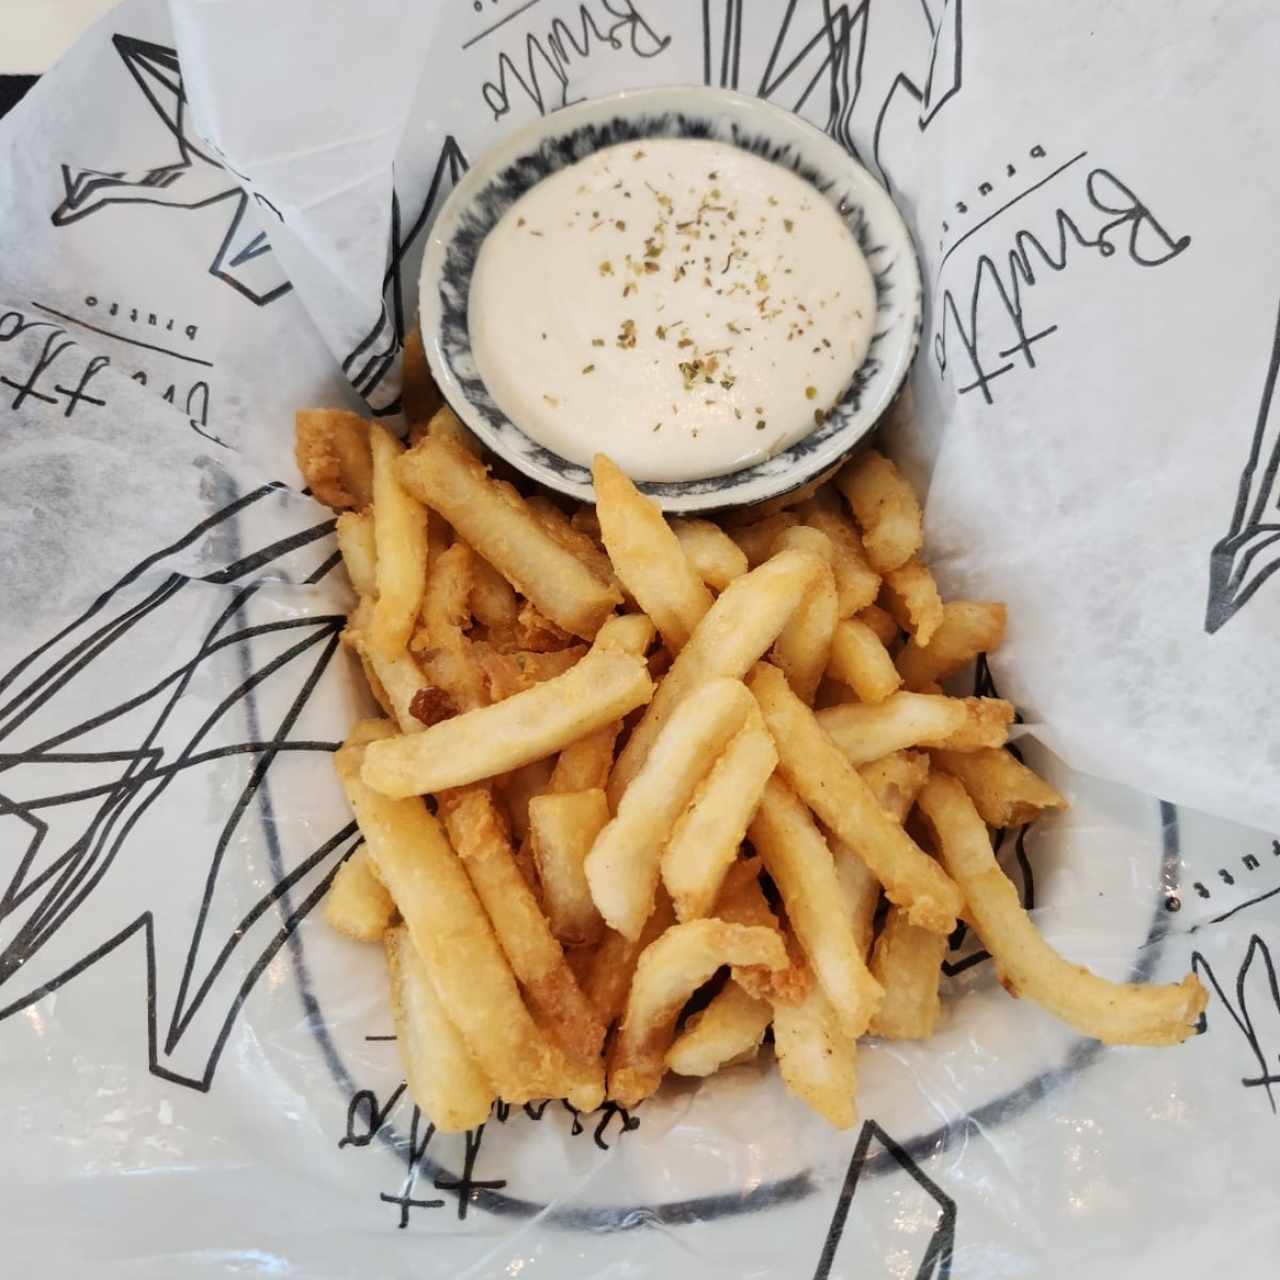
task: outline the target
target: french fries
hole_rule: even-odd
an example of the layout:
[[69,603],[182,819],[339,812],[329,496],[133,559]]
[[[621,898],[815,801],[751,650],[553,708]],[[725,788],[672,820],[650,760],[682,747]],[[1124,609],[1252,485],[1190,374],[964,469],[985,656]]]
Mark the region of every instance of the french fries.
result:
[[369,630],[369,645],[378,655],[390,661],[406,648],[413,630],[423,592],[427,561],[427,512],[402,488],[394,467],[404,448],[386,429],[374,422],[368,429],[372,458],[373,514],[375,539],[377,596]]
[[529,835],[531,826],[529,808],[533,798],[546,792],[549,786],[553,771],[553,761],[547,757],[530,762],[510,771],[495,782],[504,805],[515,838],[523,842]]
[[751,995],[730,978],[705,1009],[691,1016],[666,1054],[666,1067],[678,1075],[707,1077],[726,1065],[739,1063],[754,1057],[773,1018],[773,1011],[770,1004]]
[[855,617],[871,629],[887,649],[896,643],[900,635],[898,626],[892,615],[876,604],[871,604],[858,611]]
[[806,525],[826,535],[833,547],[832,566],[838,599],[840,617],[844,619],[874,604],[881,586],[880,576],[870,565],[860,538],[836,494],[825,489],[796,509]]
[[639,958],[646,948],[664,934],[675,921],[670,900],[660,887],[654,909],[638,940],[632,941],[613,930],[607,930],[594,951],[584,989],[593,1006],[606,1025],[610,1025],[622,1015]]
[[595,576],[615,590],[619,590],[621,585],[608,555],[603,549],[595,536],[574,526],[571,519],[555,501],[545,495],[535,494],[527,498],[527,506],[548,533],[568,551],[582,562]]
[[868,786],[881,809],[900,824],[905,822],[930,772],[930,757],[922,752],[901,750],[858,767],[858,774]]
[[774,777],[767,785],[749,830],[750,840],[782,896],[787,915],[814,972],[838,1016],[843,1033],[852,1040],[864,1033],[883,994],[867,968],[863,952],[858,951],[843,907],[832,854],[806,807],[783,781]]
[[[449,405],[442,403],[441,407],[428,420],[425,434],[439,440],[444,440],[477,458],[482,456],[483,451],[478,440],[460,420]],[[424,436],[420,433],[412,442],[416,445]]]
[[480,706],[487,702],[498,702],[565,673],[587,653],[587,646],[577,645],[547,653],[525,651],[499,652],[482,640],[469,645],[465,653],[468,661],[473,662],[482,674],[486,685]]
[[351,742],[337,752],[334,762],[379,876],[397,906],[417,951],[422,955],[444,1009],[490,1084],[503,1099],[513,1103],[556,1094],[562,1075],[559,1057],[529,1015],[487,916],[461,864],[437,822],[419,798],[394,800],[369,788],[360,778],[361,756],[369,747]]
[[510,485],[490,479],[483,463],[454,441],[430,434],[400,459],[398,474],[406,490],[446,518],[458,534],[546,616],[569,632],[590,640],[620,600],[618,591],[603,581],[549,532]]
[[572,528],[589,537],[598,547],[602,547],[600,523],[593,505],[578,507],[570,517],[570,524]]
[[298,410],[295,419],[295,459],[306,484],[318,501],[336,510],[361,509],[368,506],[373,497],[372,464],[370,454],[370,423],[356,414],[334,409]]
[[935,582],[928,569],[914,557],[900,567],[886,572],[881,597],[888,611],[902,629],[908,632],[920,648],[928,646],[944,619],[943,604]]
[[608,790],[611,806],[616,809],[621,795],[642,766],[662,728],[680,702],[702,684],[717,677],[740,679],[773,643],[811,585],[827,567],[821,559],[807,552],[785,551],[731,584],[717,599],[663,679],[654,698],[614,766]]
[[941,621],[925,648],[914,637],[898,655],[898,666],[907,690],[921,690],[930,684],[942,681],[960,670],[980,654],[995,651],[1003,641],[1006,623],[1006,610],[1003,604],[983,602],[954,601],[943,604]]
[[862,533],[862,541],[871,567],[882,575],[900,568],[919,551],[923,540],[923,515],[916,496],[892,462],[874,449],[868,449],[852,461],[836,478],[836,484],[847,500]]
[[[559,792],[573,792],[602,788],[606,785],[613,763],[614,746],[622,727],[621,721],[615,721],[581,737],[564,748],[557,760],[550,785],[552,790]],[[598,650],[643,656],[654,639],[655,628],[645,615],[639,613],[610,617],[597,634],[593,647]]]
[[825,675],[820,683],[812,705],[815,710],[823,710],[829,707],[857,700],[857,696],[852,688],[829,675]]
[[788,511],[778,513],[751,524],[729,529],[728,535],[746,557],[749,569],[756,569],[772,556],[776,542],[781,533],[799,523],[799,516]]
[[936,747],[961,751],[1004,745],[1014,708],[1004,700],[985,698],[953,698],[942,695],[897,692],[878,704],[847,703],[817,712],[819,725],[852,764],[860,765],[908,747]]
[[593,1010],[597,1007],[589,986],[598,947],[595,943],[568,947],[565,952],[565,958],[579,986],[592,1002]]
[[479,555],[474,557],[470,598],[468,603],[469,611],[477,623],[486,628],[488,640],[498,645],[513,643],[519,614],[519,603],[515,590],[497,570]]
[[[869,1033],[886,1038],[923,1038],[932,1032],[940,1010],[938,990],[942,962],[949,944],[946,936],[911,925],[907,911],[891,905],[870,961],[871,973],[883,990],[883,997],[870,1023]],[[924,753],[901,751],[861,767],[858,771],[883,811],[897,823],[904,822],[929,774],[929,759]],[[855,855],[836,842],[837,871],[860,954],[867,955],[880,889]]]
[[[869,788],[876,803],[887,816],[901,825],[911,810],[929,772],[929,758],[922,753],[902,751],[858,768],[859,775]],[[854,850],[832,835],[830,839],[843,905],[860,955],[866,957],[871,949],[875,917],[881,898],[880,884]]]
[[593,483],[597,500],[596,510],[606,551],[627,591],[653,621],[668,648],[675,654],[681,649],[712,604],[712,597],[656,504],[642,494],[623,472],[603,454],[597,454],[593,462]]
[[863,703],[880,703],[899,689],[902,680],[893,660],[881,639],[869,625],[855,618],[847,618],[838,623],[833,633],[827,670],[828,675],[851,688]]
[[377,593],[376,568],[376,546],[372,515],[367,512],[342,511],[337,518],[335,531],[339,549],[353,587],[359,596],[372,599]]
[[672,926],[643,952],[637,964],[623,1019],[610,1056],[608,1076],[609,1097],[623,1107],[632,1108],[655,1091],[661,1081],[680,1010],[695,989],[710,978],[721,965],[763,965],[771,970],[785,967],[787,958],[781,935],[769,928],[729,924],[715,919],[702,919]]
[[422,630],[411,645],[432,685],[444,692],[455,710],[466,711],[487,705],[490,700],[490,679],[464,629],[470,621],[469,598],[473,582],[474,556],[465,543],[455,542],[429,562],[421,606]]
[[391,797],[418,796],[489,778],[548,755],[649,701],[654,688],[642,658],[606,651],[592,651],[562,675],[492,705],[469,711],[419,732],[371,744],[364,766],[364,779],[371,788]]
[[380,941],[395,917],[395,904],[377,876],[365,847],[361,845],[338,869],[325,899],[324,912],[326,922],[338,932],[354,940],[372,942]]
[[653,623],[644,613],[631,613],[609,617],[598,631],[592,646],[599,650],[643,656],[653,642],[657,631]]
[[585,857],[610,817],[605,793],[599,788],[572,792],[553,792],[533,797],[528,804],[529,835],[543,900],[552,933],[565,944],[581,945],[597,941],[604,930],[603,920],[593,901],[584,866]]
[[730,537],[718,525],[707,519],[685,518],[669,520],[669,524],[694,571],[709,588],[720,593],[735,579],[746,573],[749,567],[746,555]]
[[[370,635],[373,612],[373,603],[365,596],[350,617],[344,638],[357,652],[373,678],[370,682],[376,693],[381,690],[384,708],[393,715],[402,732],[413,733],[423,728],[421,694],[429,687],[426,677],[411,654],[404,649],[387,658],[372,645]],[[457,709],[450,699],[447,705],[450,715]]]
[[882,890],[879,882],[853,848],[834,836],[830,836],[829,841],[833,857],[842,908],[847,919],[858,955],[865,959],[871,952],[875,917],[881,900]]
[[569,1055],[572,1083],[566,1094],[574,1105],[592,1111],[603,1099],[603,1069],[600,1057],[605,1029],[573,975],[541,909],[518,866],[487,786],[479,784],[440,794],[438,801],[443,825],[487,913],[511,967],[543,1029]]
[[842,1032],[835,1013],[822,987],[812,982],[801,1002],[793,1005],[777,1004],[773,1006],[774,1043],[780,1072],[788,1091],[822,1116],[837,1129],[847,1129],[856,1122],[856,1043]]
[[986,748],[971,752],[939,750],[930,753],[935,767],[959,779],[985,822],[996,829],[1026,825],[1046,810],[1065,808],[1067,801],[1052,786],[1020,762],[1007,750]]
[[838,617],[838,600],[831,565],[835,552],[830,539],[815,529],[799,526],[785,531],[778,539],[778,549],[807,552],[824,561],[824,566],[776,640],[772,656],[774,662],[784,673],[799,697],[808,704],[812,703],[829,661],[832,641]]
[[[1206,996],[1193,976],[1170,988],[1108,983],[1066,962],[1039,937],[994,859],[985,827],[1022,825],[1066,800],[1003,748],[1014,709],[999,699],[947,697],[939,683],[1003,640],[1003,604],[942,600],[921,558],[921,508],[893,465],[870,450],[838,476],[721,520],[668,519],[604,456],[594,462],[597,506],[574,509],[489,476],[478,445],[415,365],[408,351],[404,396],[414,445],[407,453],[383,428],[331,410],[298,417],[298,460],[317,496],[339,510],[336,537],[357,599],[341,639],[358,655],[374,696],[391,719],[357,723],[334,761],[365,841],[334,875],[323,913],[348,938],[384,942],[395,1025],[409,1090],[436,1127],[450,1133],[484,1123],[491,1105],[553,1096],[588,1111],[606,1098],[630,1108],[655,1091],[667,1070],[697,1078],[756,1055],[770,1025],[786,1089],[840,1128],[856,1121],[856,1038],[925,1039],[941,1019],[939,976],[950,933],[961,910],[989,949],[1001,980],[1088,1034],[1113,1043],[1172,1044],[1191,1033]],[[725,968],[724,985],[675,1033],[693,992]],[[882,894],[889,904],[872,945]]]
[[[759,879],[761,868],[760,858],[753,857],[736,861],[726,875],[714,909],[714,917],[728,923],[779,929],[779,922],[764,895]],[[807,991],[810,980],[801,949],[793,937],[788,937],[789,963],[784,969],[773,970],[761,965],[737,965],[732,970],[732,979],[755,997],[773,1002],[797,1003]]]
[[933,831],[941,860],[965,894],[966,915],[994,960],[1002,983],[1012,995],[1029,997],[1084,1034],[1109,1044],[1174,1045],[1192,1034],[1208,1000],[1206,991],[1193,973],[1177,984],[1160,986],[1110,982],[1064,959],[1043,939],[1020,903],[1016,889],[996,861],[986,826],[959,780],[934,772],[923,789],[917,803]]
[[515,975],[537,1011],[554,1027],[569,1049],[585,1057],[599,1054],[605,1028],[599,1023],[568,968],[560,945],[555,939],[537,901],[516,866],[510,843],[486,785],[476,784],[440,794],[439,805],[444,827],[490,918]]
[[722,517],[725,527],[729,529],[755,524],[796,507],[812,497],[831,477],[836,469],[834,467],[823,474],[774,498],[730,509]]
[[778,759],[774,743],[753,705],[744,724],[697,788],[683,816],[679,819],[661,856],[661,875],[681,922],[710,914],[726,874],[735,859],[749,823]]
[[890,908],[873,950],[870,970],[883,989],[883,999],[871,1020],[869,1030],[873,1036],[896,1040],[925,1039],[934,1032],[941,1010],[939,987],[942,963],[949,945],[946,937],[911,924],[905,911],[897,906]]
[[382,658],[394,659],[407,647],[419,609],[426,572],[426,511],[400,487],[394,468],[404,446],[386,429],[372,421],[368,432],[374,464],[374,542],[376,549],[375,575],[378,588],[369,628],[369,647]]
[[765,663],[756,666],[748,682],[781,755],[779,768],[789,784],[839,840],[851,847],[880,881],[890,901],[908,908],[911,921],[934,932],[951,933],[961,906],[961,892],[938,864],[914,844],[899,825],[883,812],[867,784],[858,775],[806,705],[793,694],[781,672]]
[[485,1123],[493,1101],[493,1091],[442,1004],[425,961],[416,949],[405,926],[399,926],[386,933],[385,944],[390,983],[390,1002],[398,1049],[410,1093],[439,1132],[455,1134]]
[[464,632],[470,623],[470,598],[474,582],[476,557],[464,542],[455,542],[430,561],[422,594],[420,611],[422,624],[426,634],[421,646],[415,643],[414,648],[455,647],[461,643]]
[[609,926],[632,940],[637,939],[653,907],[662,849],[697,786],[731,737],[742,727],[753,703],[742,682],[724,678],[707,682],[692,692],[674,711],[656,739],[644,765],[618,800],[615,817],[600,833],[587,856],[584,869],[597,907]]
[[516,647],[536,652],[554,652],[572,644],[574,637],[557,624],[546,617],[529,601],[525,601],[518,609],[515,629],[512,639]]

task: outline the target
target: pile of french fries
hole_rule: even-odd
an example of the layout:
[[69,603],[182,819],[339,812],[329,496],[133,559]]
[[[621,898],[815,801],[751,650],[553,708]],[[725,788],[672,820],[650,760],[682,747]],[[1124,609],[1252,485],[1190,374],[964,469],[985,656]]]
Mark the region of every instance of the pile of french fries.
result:
[[609,1099],[629,1109],[657,1091],[666,1072],[701,1077],[756,1056],[769,1031],[785,1087],[839,1128],[856,1120],[855,1045],[862,1036],[925,1039],[938,1023],[940,966],[958,919],[976,929],[1009,993],[1033,999],[1085,1034],[1113,1044],[1176,1044],[1193,1030],[1207,997],[1194,975],[1173,986],[1116,985],[1066,961],[1042,940],[993,854],[989,829],[1024,824],[1065,800],[1004,748],[1013,709],[1001,699],[949,697],[940,684],[1002,641],[1006,610],[995,602],[943,601],[921,556],[922,516],[918,500],[888,458],[867,448],[830,481],[721,520],[667,519],[605,455],[594,460],[595,505],[570,510],[497,477],[454,414],[442,407],[403,444],[381,426],[335,410],[298,414],[298,459],[314,490],[340,510],[336,534],[357,601],[344,635],[383,714],[355,725],[335,761],[364,841],[336,875],[326,903],[327,920],[344,935],[385,945],[397,1038],[412,1096],[442,1132],[480,1125],[494,1103],[559,1097],[586,1111]]

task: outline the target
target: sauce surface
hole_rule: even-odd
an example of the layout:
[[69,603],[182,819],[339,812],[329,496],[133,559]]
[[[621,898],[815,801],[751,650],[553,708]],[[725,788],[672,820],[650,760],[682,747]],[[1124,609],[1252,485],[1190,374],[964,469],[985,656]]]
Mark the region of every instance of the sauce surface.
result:
[[814,188],[784,168],[727,144],[700,140],[656,139],[606,148],[546,178],[517,200],[485,238],[469,290],[469,333],[479,371],[498,406],[528,435],[565,458],[588,466],[596,451],[606,451],[635,480],[676,481],[726,474],[774,455],[811,431],[847,388],[868,350],[876,313],[871,273],[848,227]]

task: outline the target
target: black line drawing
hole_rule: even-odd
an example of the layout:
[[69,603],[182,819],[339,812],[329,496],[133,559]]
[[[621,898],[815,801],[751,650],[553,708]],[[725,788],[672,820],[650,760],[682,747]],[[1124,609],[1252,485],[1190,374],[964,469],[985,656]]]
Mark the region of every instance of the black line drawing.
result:
[[199,357],[154,344],[145,342],[130,336],[116,333],[108,329],[94,325],[82,319],[35,301],[31,301],[30,305],[37,310],[77,325],[93,332],[136,347],[171,356],[185,362],[192,363],[209,368],[214,367],[212,362]]
[[188,107],[175,48],[116,33],[111,40],[127,71],[176,145],[177,158],[158,165],[134,171],[107,171],[61,165],[64,193],[51,218],[53,225],[62,228],[111,206],[164,206],[194,211],[225,202],[230,210],[227,227],[209,265],[208,272],[260,307],[270,304],[293,288],[284,278],[263,231],[244,224],[250,198],[227,166],[191,137],[187,127]]
[[1214,546],[1210,557],[1208,598],[1204,629],[1211,635],[1233,618],[1280,567],[1280,488],[1276,485],[1280,467],[1280,407],[1273,412],[1273,398],[1280,365],[1280,318],[1278,314],[1250,449],[1243,468],[1228,533]]
[[525,2],[496,22],[471,37],[462,44],[461,49],[464,51],[493,33],[537,4],[540,0],[525,0]]
[[896,1167],[910,1177],[938,1207],[938,1219],[914,1274],[917,1280],[949,1280],[955,1237],[957,1210],[955,1201],[922,1171],[910,1153],[891,1138],[877,1122],[869,1119],[863,1122],[814,1275],[814,1280],[827,1280],[844,1232],[849,1212],[868,1162],[874,1140],[882,1146],[881,1160],[890,1159]]
[[[47,330],[39,352],[33,344],[19,345],[14,363],[6,361],[0,374],[0,384],[15,391],[8,407],[17,410],[29,399],[61,409],[63,418],[72,418],[82,403],[105,409],[109,394],[106,386],[94,381],[113,361],[110,356],[85,349],[67,326],[52,321],[33,319],[15,308],[0,314],[0,347],[32,331]],[[162,400],[185,413],[192,430],[211,442],[227,447],[207,426],[210,392],[209,382],[202,378],[183,383],[181,374],[160,391],[161,377],[154,388]],[[213,367],[208,361],[111,331],[33,300],[30,307],[118,341],[206,367]],[[149,383],[146,371],[136,370],[128,376],[143,387]],[[90,394],[91,385],[102,394]],[[97,302],[90,294],[87,302]],[[188,326],[189,335],[196,326]],[[165,329],[172,329],[171,319]]]
[[[255,623],[249,614],[263,572],[290,572],[298,581],[317,583],[337,565],[329,518],[279,535],[245,554],[239,544],[239,521],[281,488],[270,484],[226,504],[183,537],[135,566],[61,631],[0,675],[0,825],[15,856],[0,880],[0,1023],[64,985],[138,935],[144,954],[149,1068],[157,1077],[207,1092],[232,1025],[253,986],[359,841],[350,822],[299,856],[247,909],[232,909],[219,889],[229,850],[244,820],[257,820],[256,806],[270,765],[285,752],[331,752],[338,744],[294,735],[294,726],[336,651],[343,615],[319,613]],[[148,810],[159,827],[188,831],[179,814],[204,774],[238,755],[249,764],[246,777],[210,848],[183,847],[151,893],[146,885],[159,873]],[[184,638],[188,596],[203,583],[228,587],[226,601],[203,636]],[[196,580],[165,568],[165,562],[198,540],[222,553],[223,566]],[[128,653],[151,635],[177,636],[168,666],[140,670]],[[254,700],[270,689],[285,707],[276,724],[262,729]],[[188,689],[212,678],[227,689],[209,712],[206,692],[184,700]]]
[[[399,1206],[399,1229],[409,1226],[413,1209],[436,1209],[444,1207],[444,1200],[416,1198],[415,1194],[420,1180],[429,1180],[435,1189],[452,1192],[456,1197],[458,1219],[466,1219],[470,1206],[489,1207],[483,1193],[499,1191],[507,1186],[506,1178],[476,1179],[474,1173],[488,1123],[505,1125],[514,1117],[537,1122],[566,1113],[570,1118],[569,1137],[577,1137],[588,1132],[583,1115],[563,1099],[553,1110],[553,1100],[545,1100],[513,1108],[510,1104],[494,1102],[491,1121],[465,1133],[462,1170],[457,1176],[428,1158],[428,1150],[437,1131],[407,1094],[407,1083],[402,1079],[381,1104],[374,1090],[361,1089],[353,1093],[348,1103],[345,1132],[337,1148],[366,1148],[383,1133],[399,1103],[403,1101],[410,1111],[408,1137],[396,1145],[406,1164],[399,1194],[379,1192],[381,1202]],[[607,1103],[589,1117],[594,1145],[604,1152],[611,1148],[605,1136],[612,1122],[618,1120],[618,1135],[636,1130],[641,1121],[615,1103]],[[394,1036],[374,1036],[365,1040],[394,1040]]]
[[[629,53],[646,60],[657,56],[671,46],[672,36],[659,34],[639,10],[638,0],[598,0],[599,8],[593,10],[590,0],[585,0],[573,10],[551,19],[538,31],[528,31],[524,37],[522,53],[513,58],[505,49],[497,54],[495,73],[481,84],[481,94],[495,121],[511,111],[513,93],[518,90],[541,115],[583,99],[570,97],[570,79],[574,68],[602,50]],[[524,12],[522,8],[509,16],[514,17]]]
[[[853,136],[852,118],[863,96],[871,6],[869,0],[833,5],[830,0],[819,0],[798,17],[800,0],[787,0],[760,79],[749,91],[798,112],[825,86],[828,116],[823,129],[855,157],[861,158]],[[870,160],[888,188],[893,189],[882,154],[883,134],[897,98],[905,97],[913,107],[918,131],[924,132],[939,112],[961,89],[963,59],[962,0],[941,0],[936,16],[926,0],[922,0],[922,37],[927,38],[929,54],[923,85],[905,70],[898,70],[874,114]],[[703,83],[736,89],[744,88],[742,62],[743,0],[702,0]]]
[[[319,565],[289,576],[317,583],[336,565],[325,521],[282,537],[252,540],[246,553],[238,526],[282,487],[273,483],[227,503],[182,537],[143,560],[54,636],[31,651],[0,678],[0,830],[21,832],[25,849],[0,896],[0,926],[27,927],[35,910],[44,909],[44,926],[0,950],[1,1023],[141,934],[144,953],[149,1031],[148,1062],[155,1075],[207,1093],[233,1022],[270,960],[282,950],[290,957],[305,1018],[335,1085],[352,1100],[346,1145],[377,1145],[403,1156],[417,1145],[416,1178],[446,1183],[468,1206],[505,1218],[526,1219],[543,1213],[558,1229],[617,1230],[653,1223],[676,1225],[756,1212],[812,1195],[818,1186],[808,1169],[753,1188],[648,1205],[556,1206],[512,1195],[475,1176],[475,1159],[457,1175],[426,1151],[421,1133],[399,1131],[388,1116],[402,1095],[394,1092],[385,1104],[356,1085],[337,1050],[311,983],[299,925],[320,899],[341,859],[355,850],[359,840],[349,823],[288,867],[270,794],[269,765],[288,751],[330,751],[334,743],[292,738],[289,729],[328,666],[340,616],[254,625],[248,617],[258,571]],[[135,893],[126,896],[132,915],[114,932],[99,909],[127,836],[161,788],[229,755],[254,759],[253,778],[234,800],[230,823],[254,813],[274,885],[202,952],[194,933],[181,963],[184,996],[168,1005],[169,1025],[161,1025],[172,974],[162,973],[158,942],[173,925],[173,908],[143,909]],[[78,679],[101,681],[114,647],[125,643],[196,581],[165,570],[165,561],[205,537],[217,538],[223,567],[201,579],[232,588],[233,598],[191,654],[147,687],[122,700],[109,688],[101,711],[26,744],[18,732],[58,707],[58,693]],[[200,729],[183,728],[172,745],[163,736],[184,688],[216,652],[234,653],[242,678],[222,706],[244,703],[243,737],[199,751]],[[915,1161],[1027,1111],[1060,1083],[1088,1069],[1100,1051],[1098,1043],[1080,1040],[1064,1062],[984,1106],[964,1121],[914,1137],[897,1148]],[[270,678],[298,662],[286,712],[274,729],[264,729],[258,702]],[[1141,981],[1158,961],[1167,925],[1159,906],[1130,976]],[[860,1177],[864,1181],[900,1170],[902,1158],[888,1149],[867,1155]],[[608,1107],[588,1121],[600,1144],[611,1122],[626,1133],[638,1120]],[[144,714],[145,733],[112,744],[102,737],[134,710]],[[66,813],[75,821],[75,837],[55,851],[55,822]],[[254,658],[253,647],[272,635],[285,644],[268,663]],[[1165,857],[1175,886],[1178,855],[1175,821]],[[216,850],[202,887],[203,904],[221,871]],[[69,764],[76,766],[75,787],[47,783]],[[571,1133],[586,1132],[582,1117],[573,1113]],[[542,1106],[528,1110],[531,1119],[558,1112]],[[205,910],[195,932],[211,932]],[[945,1252],[941,1240],[931,1256],[941,1265]],[[87,899],[95,904],[91,918],[80,907]]]
[[961,91],[963,78],[963,35],[962,0],[943,0],[941,11],[936,19],[929,10],[927,0],[921,0],[932,38],[927,78],[922,89],[903,72],[898,73],[876,119],[873,143],[873,155],[875,163],[887,188],[892,190],[893,186],[881,155],[883,133],[894,95],[899,89],[909,99],[918,103],[917,127],[922,133],[951,98]]
[[[1258,871],[1267,877],[1280,863],[1273,861],[1265,865],[1258,854],[1250,852],[1240,855],[1241,870],[1233,871],[1227,864],[1216,868],[1217,878],[1228,888],[1235,886],[1237,875],[1256,880]],[[1280,886],[1261,892],[1214,917],[1206,923],[1218,923],[1280,893]],[[1222,892],[1215,886],[1213,890],[1201,880],[1192,881],[1192,887],[1201,900],[1210,900],[1215,891]],[[1272,838],[1270,842],[1272,859],[1280,859],[1280,839]],[[1181,900],[1175,896],[1166,902],[1167,909],[1175,911],[1181,908]],[[1193,931],[1201,926],[1195,925]]]
[[1056,167],[1048,174],[1024,189],[1017,195],[1005,202],[963,233],[947,248],[939,262],[935,278],[935,284],[952,253],[966,240],[1008,209],[1036,191],[1087,156],[1087,151],[1082,151]]
[[[81,351],[79,343],[64,326],[51,321],[33,320],[18,310],[12,309],[0,315],[0,344],[7,344],[31,331],[47,330],[39,353],[31,343],[23,354],[20,344],[17,362],[6,361],[0,377],[0,385],[13,389],[14,393],[8,407],[16,411],[29,399],[62,408],[63,416],[70,419],[82,401],[101,408],[107,404],[105,387],[101,396],[91,395],[87,389],[101,371],[111,363],[108,357]],[[56,381],[60,377],[68,379],[66,384]],[[25,376],[21,381],[17,379],[25,369]],[[76,386],[68,385],[77,376]]]
[[[1210,1010],[1225,1010],[1242,1035],[1258,1067],[1258,1075],[1241,1077],[1240,1083],[1245,1089],[1262,1088],[1273,1115],[1280,1113],[1273,1087],[1280,1085],[1280,982],[1270,948],[1258,933],[1250,937],[1244,956],[1236,973],[1234,1003],[1204,955],[1198,950],[1192,953],[1192,969],[1211,985],[1217,999],[1211,1003]],[[1264,1048],[1263,1035],[1256,1022],[1259,1010],[1250,1006],[1250,988],[1255,997],[1261,997],[1264,1004],[1274,1011],[1275,1017],[1269,1018],[1270,1044]],[[1207,1031],[1212,1025],[1207,1012],[1201,1016],[1201,1031]],[[1256,977],[1251,985],[1250,976]]]
[[1236,915],[1245,910],[1268,900],[1280,893],[1280,885],[1245,901],[1213,918],[1209,923],[1220,923]]
[[[445,136],[420,208],[407,230],[401,231],[401,203],[399,195],[393,186],[391,212],[389,258],[382,285],[383,303],[378,319],[342,362],[343,371],[356,391],[369,400],[395,364],[409,327],[405,304],[406,278],[411,297],[416,287],[416,271],[421,255],[416,252],[420,237],[434,214],[469,166],[462,149],[452,135]],[[378,406],[378,412],[384,414],[399,412],[400,403],[398,394],[393,403]]]
[[[978,255],[968,284],[945,288],[935,307],[933,352],[939,375],[944,378],[958,354],[966,359],[974,380],[955,387],[959,395],[978,390],[987,404],[994,404],[991,383],[1018,367],[1017,356],[1028,370],[1038,367],[1033,346],[1059,330],[1055,322],[1028,333],[1027,292],[1052,274],[1063,273],[1088,250],[1103,258],[1151,269],[1173,261],[1191,245],[1190,236],[1173,236],[1146,203],[1116,174],[1100,166],[1090,169],[1083,182],[1083,212],[1070,212],[1070,201],[1062,196],[1051,214],[1052,230],[1046,233],[1026,226],[1015,230],[1003,250]],[[1045,149],[1037,144],[1029,153],[1036,159],[1046,158]],[[1080,224],[1099,215],[1106,219],[1083,230]],[[968,298],[964,311],[955,294]],[[960,352],[952,350],[958,340]]]

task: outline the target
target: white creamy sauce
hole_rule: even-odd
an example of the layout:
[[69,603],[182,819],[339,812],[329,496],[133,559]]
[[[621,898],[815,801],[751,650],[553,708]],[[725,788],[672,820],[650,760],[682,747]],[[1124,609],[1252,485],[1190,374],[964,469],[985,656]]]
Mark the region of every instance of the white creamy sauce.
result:
[[730,145],[700,140],[658,139],[607,148],[543,180],[521,197],[490,232],[481,250],[470,287],[468,329],[478,369],[496,403],[524,432],[563,457],[586,465],[603,450],[636,480],[684,480],[724,474],[772,456],[812,430],[845,391],[868,349],[875,315],[875,284],[855,240],[835,210],[810,185],[783,168]]

